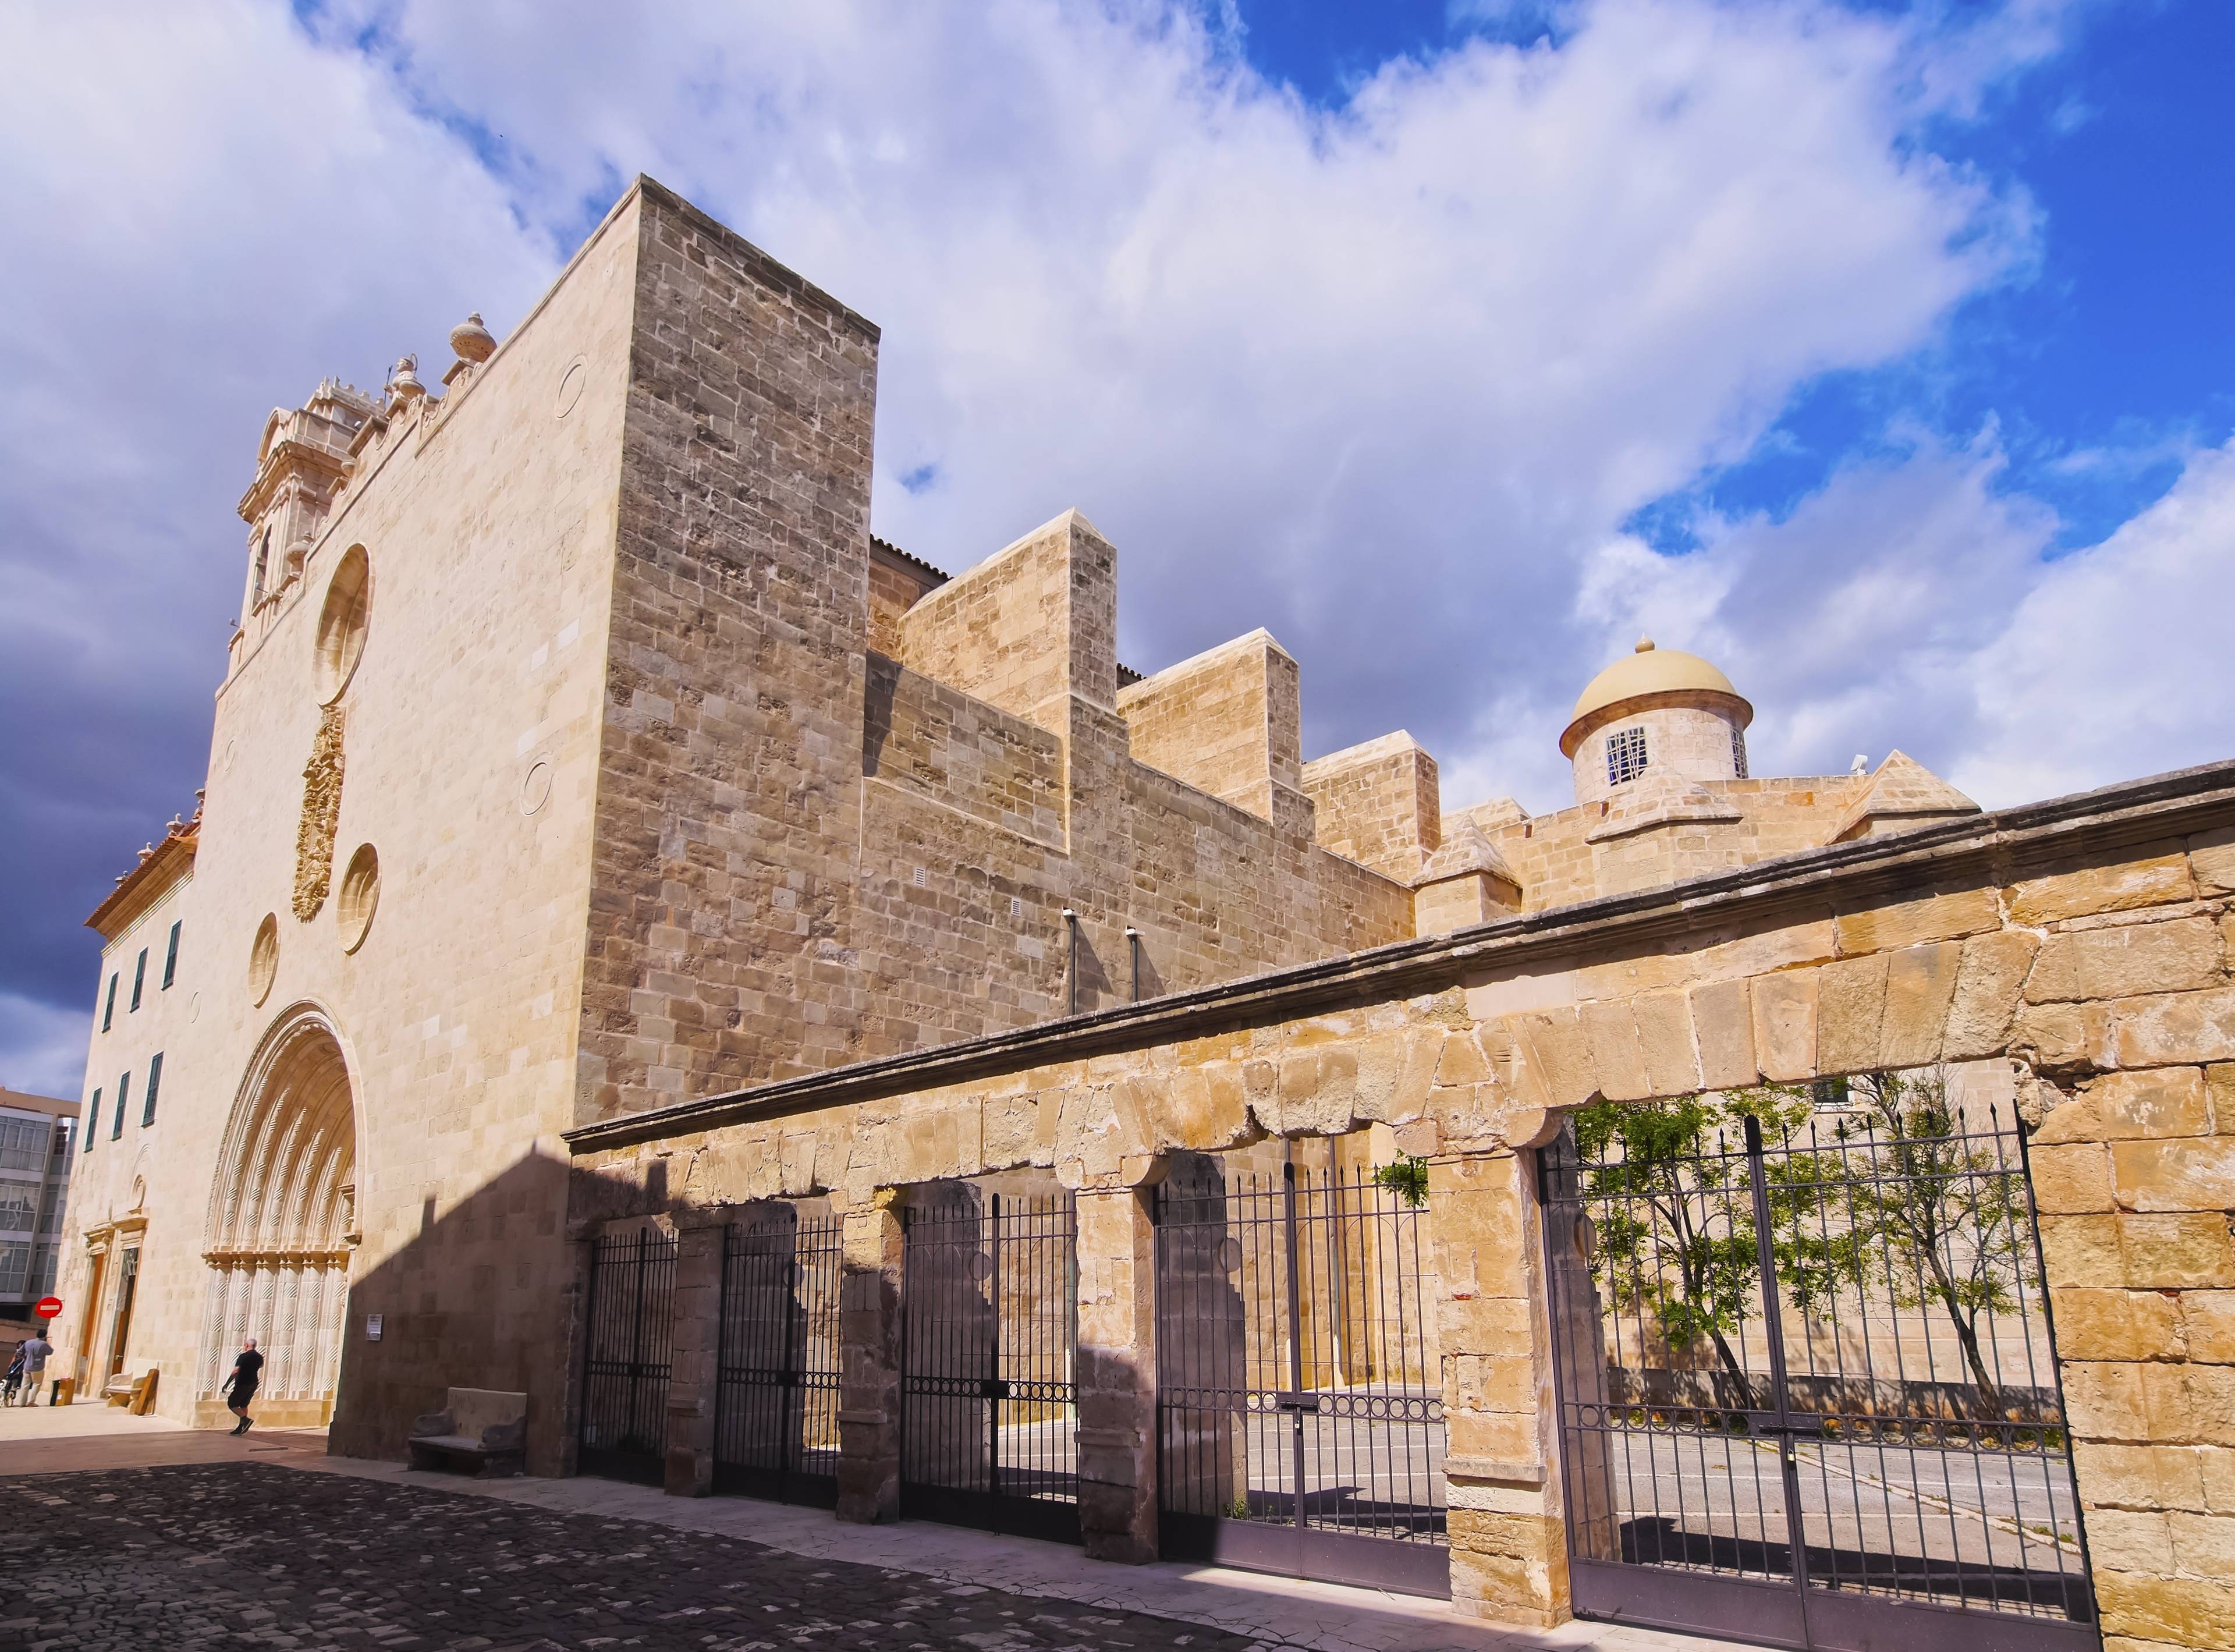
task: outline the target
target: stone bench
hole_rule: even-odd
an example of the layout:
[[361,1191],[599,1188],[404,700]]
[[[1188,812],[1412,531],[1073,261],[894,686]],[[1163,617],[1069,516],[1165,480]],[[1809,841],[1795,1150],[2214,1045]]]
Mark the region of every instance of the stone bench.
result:
[[126,1408],[134,1415],[144,1415],[152,1404],[159,1372],[152,1367],[135,1377],[123,1372],[109,1378],[100,1391],[108,1406]]
[[516,1475],[524,1472],[527,1398],[526,1393],[453,1387],[447,1390],[445,1410],[416,1418],[409,1442],[411,1469],[452,1467],[488,1476]]

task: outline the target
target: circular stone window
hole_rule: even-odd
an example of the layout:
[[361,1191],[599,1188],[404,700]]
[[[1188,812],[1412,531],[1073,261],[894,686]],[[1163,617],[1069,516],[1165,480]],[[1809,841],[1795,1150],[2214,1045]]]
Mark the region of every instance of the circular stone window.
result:
[[351,856],[342,878],[338,901],[338,920],[344,952],[352,954],[363,944],[373,919],[379,897],[380,875],[377,854],[371,844],[361,844]]
[[520,797],[520,810],[525,815],[532,816],[541,810],[548,800],[552,790],[553,772],[551,760],[547,756],[539,756],[531,764],[523,779]]
[[342,559],[329,582],[316,633],[314,666],[317,696],[321,705],[333,703],[347,685],[363,653],[369,613],[370,587],[368,555],[363,545],[352,546]]
[[566,418],[579,403],[587,384],[587,372],[584,358],[578,357],[565,370],[554,400],[554,416],[560,419]]
[[267,914],[256,932],[252,947],[248,974],[248,985],[253,1005],[260,1006],[270,994],[276,977],[279,949],[279,930],[275,914]]

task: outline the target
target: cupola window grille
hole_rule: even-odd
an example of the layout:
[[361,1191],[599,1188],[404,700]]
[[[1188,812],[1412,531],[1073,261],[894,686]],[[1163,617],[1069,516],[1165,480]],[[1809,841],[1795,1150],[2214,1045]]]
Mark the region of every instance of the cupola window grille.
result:
[[1749,777],[1747,751],[1742,730],[1734,726],[1731,731],[1731,744],[1735,778],[1743,780]]
[[1635,778],[1646,770],[1648,762],[1646,730],[1641,725],[1614,731],[1609,736],[1606,749],[1608,778],[1609,785],[1620,785]]

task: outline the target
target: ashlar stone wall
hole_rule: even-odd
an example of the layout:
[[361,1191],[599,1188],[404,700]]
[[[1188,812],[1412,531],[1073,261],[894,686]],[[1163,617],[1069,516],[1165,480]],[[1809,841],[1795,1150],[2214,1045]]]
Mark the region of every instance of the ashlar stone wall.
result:
[[2008,1059],[2035,1136],[2041,1227],[2104,1629],[2112,1646],[2235,1647],[2225,1545],[2235,1523],[2235,1345],[2228,1332],[2235,1135],[2223,1134],[2235,1071],[2235,989],[2227,974],[2235,892],[2235,764],[1898,836],[1870,838],[1749,869],[1230,985],[573,1133],[577,1230],[652,1208],[710,1210],[755,1198],[823,1196],[845,1214],[852,1282],[843,1518],[889,1514],[895,1397],[888,1321],[900,1296],[894,1201],[918,1183],[1039,1164],[1077,1191],[1098,1260],[1081,1272],[1080,1457],[1089,1552],[1135,1559],[1154,1551],[1154,1321],[1145,1307],[1145,1186],[1175,1153],[1383,1127],[1393,1143],[1428,1157],[1455,1599],[1485,1617],[1543,1626],[1566,1616],[1569,1595],[1534,1155],[1575,1106],[1945,1060]]
[[1411,881],[1443,840],[1439,770],[1433,757],[1406,732],[1401,731],[1302,764],[1300,784],[1314,803],[1316,838],[1322,847],[1403,881]]
[[1269,634],[1261,630],[1165,669],[1120,690],[1116,703],[1127,724],[1131,753],[1137,760],[1268,820],[1274,816],[1273,788],[1296,792],[1301,782],[1301,698],[1297,663]]

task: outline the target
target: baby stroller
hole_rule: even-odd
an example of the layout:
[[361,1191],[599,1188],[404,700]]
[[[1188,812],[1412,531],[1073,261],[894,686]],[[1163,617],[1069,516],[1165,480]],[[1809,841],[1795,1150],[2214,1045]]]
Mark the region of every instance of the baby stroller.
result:
[[20,1343],[3,1376],[0,1380],[0,1405],[13,1406],[24,1374],[24,1356]]

